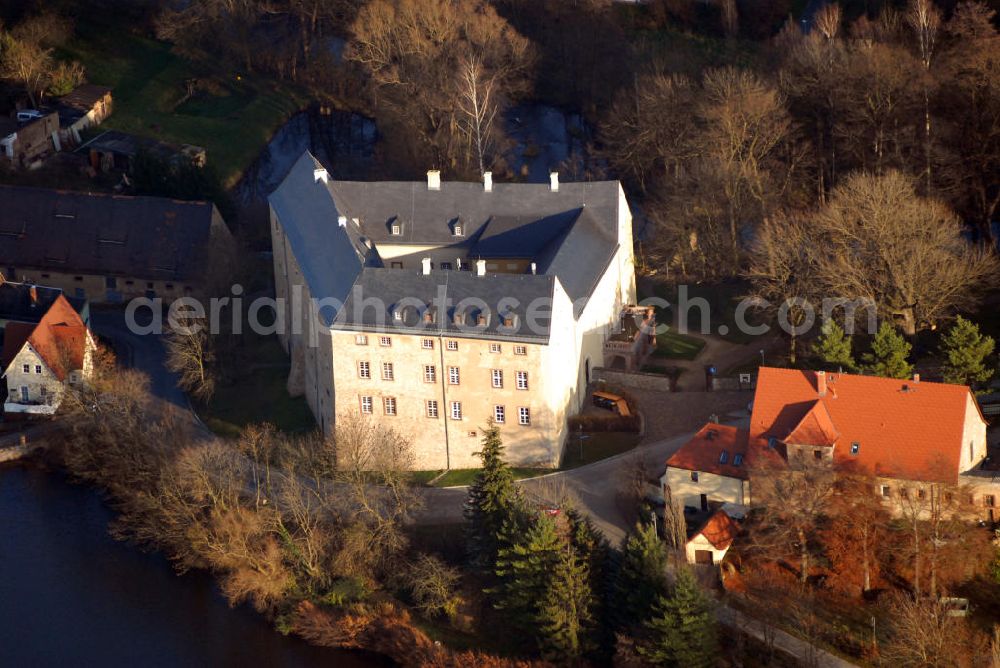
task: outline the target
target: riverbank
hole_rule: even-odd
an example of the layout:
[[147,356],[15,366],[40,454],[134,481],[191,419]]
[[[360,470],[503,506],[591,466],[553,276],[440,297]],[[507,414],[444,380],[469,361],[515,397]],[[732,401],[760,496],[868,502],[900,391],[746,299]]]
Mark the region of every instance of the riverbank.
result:
[[37,457],[18,464],[0,465],[0,511],[5,519],[4,541],[0,541],[0,602],[0,665],[17,666],[112,665],[176,666],[185,665],[275,665],[306,668],[333,665],[355,668],[390,663],[360,652],[317,647],[295,637],[279,635],[263,617],[245,605],[230,608],[210,573],[197,570],[178,576],[166,558],[158,553],[146,553],[112,538],[107,531],[115,515],[95,487],[73,484],[66,476]]

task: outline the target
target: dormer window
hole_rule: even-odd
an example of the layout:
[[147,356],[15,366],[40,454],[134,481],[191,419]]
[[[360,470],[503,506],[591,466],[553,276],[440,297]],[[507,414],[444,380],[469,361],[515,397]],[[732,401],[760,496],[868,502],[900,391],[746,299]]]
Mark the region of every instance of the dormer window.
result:
[[454,225],[453,230],[453,235],[456,236],[463,236],[463,229],[462,224],[458,223]]
[[401,224],[397,223],[392,223],[390,229],[391,235],[396,236],[400,236],[402,233],[402,228]]
[[450,221],[449,224],[451,231],[452,236],[456,237],[460,237],[464,236],[464,225],[460,218],[455,218]]

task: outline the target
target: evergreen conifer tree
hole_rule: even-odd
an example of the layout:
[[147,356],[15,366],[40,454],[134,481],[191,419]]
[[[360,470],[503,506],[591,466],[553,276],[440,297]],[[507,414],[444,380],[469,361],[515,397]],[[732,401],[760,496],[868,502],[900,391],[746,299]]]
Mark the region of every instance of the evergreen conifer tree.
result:
[[964,384],[969,385],[986,382],[992,377],[995,370],[986,364],[986,359],[994,352],[995,342],[991,337],[983,335],[976,324],[959,316],[950,330],[942,339],[942,352],[945,358],[943,369],[944,380],[949,383]]
[[907,359],[911,350],[911,345],[896,330],[889,322],[883,322],[875,336],[872,345],[872,352],[866,356],[867,370],[877,375],[892,378],[904,379],[911,376],[913,368]]
[[636,528],[625,537],[621,550],[621,557],[616,579],[614,602],[614,616],[617,628],[629,629],[639,624],[650,616],[650,612],[658,597],[667,592],[666,570],[668,558],[664,543],[659,539],[653,526],[637,524]]
[[711,602],[702,591],[688,569],[680,569],[671,596],[660,596],[654,606],[650,618],[644,622],[645,632],[637,647],[638,653],[647,661],[655,665],[683,668],[709,668],[716,664],[717,644],[716,622],[712,609]]
[[513,519],[513,515],[519,512],[523,502],[520,491],[514,483],[513,474],[503,458],[504,448],[498,426],[491,422],[486,430],[479,455],[482,461],[482,468],[477,474],[469,490],[464,512],[467,523],[467,549],[474,567],[488,573],[493,571],[496,562],[500,533],[505,523]]
[[538,611],[536,625],[543,656],[552,661],[565,664],[574,662],[593,648],[592,632],[594,620],[592,616],[594,602],[590,578],[591,574],[585,557],[581,556],[570,540],[566,540],[559,552],[555,567],[549,575],[548,586]]
[[504,611],[504,620],[532,637],[538,637],[539,610],[546,597],[552,575],[560,559],[560,553],[564,548],[565,538],[559,536],[554,520],[546,515],[539,514],[524,522],[514,518],[506,523],[501,531],[495,570],[498,584],[486,591],[492,596],[496,608]]
[[856,367],[852,352],[852,340],[833,319],[829,319],[822,325],[821,336],[813,343],[813,353],[827,366],[831,369],[837,369],[842,368],[846,371],[851,371]]

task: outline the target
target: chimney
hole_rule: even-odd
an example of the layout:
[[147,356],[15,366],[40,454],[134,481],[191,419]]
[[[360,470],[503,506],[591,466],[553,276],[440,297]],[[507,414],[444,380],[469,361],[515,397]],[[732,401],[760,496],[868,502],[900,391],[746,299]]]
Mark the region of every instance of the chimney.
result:
[[559,179],[558,172],[552,171],[554,172],[550,172],[550,192],[558,192],[559,188]]
[[346,216],[340,215],[342,216],[338,216],[338,223],[339,227],[344,228],[346,228],[347,218]]
[[320,167],[314,169],[314,182],[322,181],[324,183],[328,183],[328,174],[327,169]]
[[492,171],[485,171],[483,175],[484,191],[487,192],[492,192],[493,188]]
[[919,383],[920,381],[920,374],[918,373],[914,373],[913,376],[913,382],[915,383]]
[[826,375],[825,371],[816,371],[815,374],[816,378],[817,394],[820,398],[826,396],[827,392],[827,388]]
[[429,275],[431,271],[431,258],[426,257],[421,259],[422,267],[422,275]]
[[427,170],[427,189],[435,191],[440,190],[441,185],[440,174],[440,170]]
[[531,274],[534,275],[536,274],[537,266],[535,262],[531,262],[530,267]]
[[486,272],[486,261],[482,259],[478,259],[476,262],[476,276],[484,276]]

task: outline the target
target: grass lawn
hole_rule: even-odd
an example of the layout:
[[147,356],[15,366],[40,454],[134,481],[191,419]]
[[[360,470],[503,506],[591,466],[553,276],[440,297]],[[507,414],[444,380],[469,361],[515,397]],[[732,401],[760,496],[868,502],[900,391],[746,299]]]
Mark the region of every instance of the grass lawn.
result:
[[[85,66],[89,82],[113,87],[114,112],[99,129],[116,129],[169,142],[194,144],[206,148],[209,164],[215,168],[225,187],[232,186],[255,158],[274,132],[290,115],[304,106],[306,97],[296,89],[262,78],[233,71],[225,71],[189,61],[173,52],[171,45],[131,33],[127,27],[91,19],[78,22],[76,38],[58,52],[60,57],[80,61]],[[200,92],[182,104],[188,78],[210,83],[209,92]]]
[[268,422],[275,425],[279,430],[292,433],[303,433],[316,429],[316,423],[305,399],[301,397],[293,398],[288,395],[286,385],[290,365],[275,337],[267,337],[252,341],[253,351],[248,355],[255,362],[229,384],[219,386],[210,403],[199,407],[199,415],[212,431],[223,437],[237,437],[244,426],[255,423]]
[[623,432],[593,432],[588,434],[583,444],[582,457],[579,438],[575,434],[569,440],[561,469],[566,470],[571,469],[598,461],[630,450],[639,444],[640,438],[637,433]]
[[694,360],[705,345],[704,339],[678,333],[671,330],[664,333],[658,334],[656,338],[656,348],[651,355],[660,358]]

